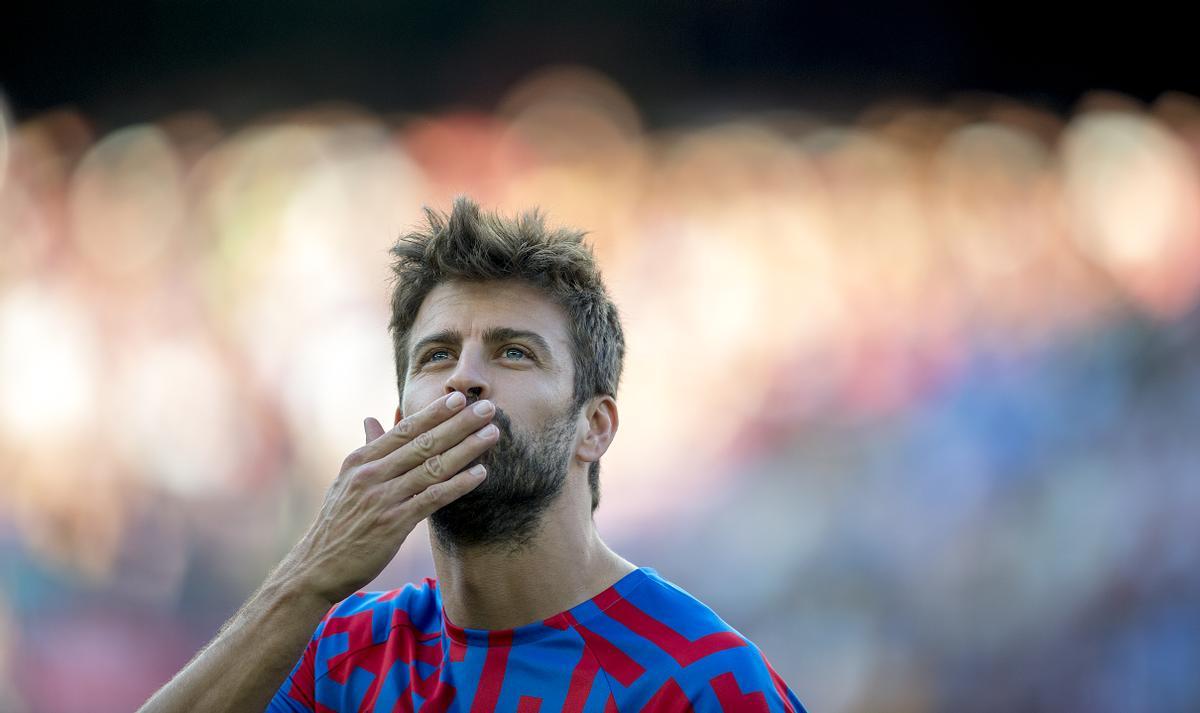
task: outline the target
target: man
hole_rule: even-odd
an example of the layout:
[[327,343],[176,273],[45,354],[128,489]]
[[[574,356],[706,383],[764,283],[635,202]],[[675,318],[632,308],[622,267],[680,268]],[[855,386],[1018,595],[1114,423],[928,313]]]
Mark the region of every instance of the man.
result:
[[[606,547],[591,518],[599,503],[599,462],[618,430],[616,395],[625,350],[621,325],[581,231],[548,231],[536,211],[511,221],[482,211],[468,199],[458,198],[449,217],[427,209],[428,225],[396,243],[391,325],[400,398],[395,426],[388,432],[372,417],[364,422],[367,444],[348,455],[312,527],[214,641],[143,707],[143,711],[517,711],[804,711],[802,706],[757,647],[697,600],[647,567],[637,567]],[[383,570],[416,524],[428,516],[437,577],[393,591],[358,592]]]

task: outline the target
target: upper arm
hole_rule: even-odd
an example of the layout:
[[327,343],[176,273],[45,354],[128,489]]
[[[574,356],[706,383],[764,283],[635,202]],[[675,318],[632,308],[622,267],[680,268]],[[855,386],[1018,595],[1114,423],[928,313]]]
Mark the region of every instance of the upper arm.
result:
[[265,713],[315,713],[314,693],[314,662],[317,643],[315,639],[310,641],[301,657],[268,704]]
[[269,702],[265,713],[315,713],[315,666],[319,643],[325,625],[337,609],[337,605],[325,615],[313,634],[296,664]]

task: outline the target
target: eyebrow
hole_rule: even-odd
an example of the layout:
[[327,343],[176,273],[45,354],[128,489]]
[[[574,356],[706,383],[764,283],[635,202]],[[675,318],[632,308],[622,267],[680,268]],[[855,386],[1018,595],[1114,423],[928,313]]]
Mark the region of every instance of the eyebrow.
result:
[[[508,327],[490,327],[483,332],[482,338],[485,344],[492,344],[514,340],[522,340],[533,344],[536,349],[542,353],[545,361],[553,362],[553,352],[547,340],[536,332]],[[414,346],[410,353],[410,362],[427,347],[436,344],[459,346],[462,342],[462,333],[454,329],[446,329],[427,336],[419,340]]]

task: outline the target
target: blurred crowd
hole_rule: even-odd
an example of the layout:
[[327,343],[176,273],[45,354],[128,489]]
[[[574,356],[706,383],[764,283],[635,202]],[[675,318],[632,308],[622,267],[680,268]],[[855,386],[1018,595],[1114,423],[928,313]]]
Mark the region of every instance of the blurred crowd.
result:
[[[994,95],[965,95],[938,105],[899,101],[875,106],[852,122],[827,120],[815,109],[747,115],[729,111],[701,123],[649,129],[621,87],[586,67],[550,67],[515,86],[492,112],[380,115],[348,103],[312,106],[230,128],[197,111],[103,132],[70,107],[17,121],[0,110],[0,710],[14,713],[132,711],[210,639],[307,527],[346,454],[361,444],[364,416],[390,425],[398,399],[388,331],[389,245],[430,206],[444,210],[459,192],[511,214],[539,205],[552,223],[585,228],[624,319],[628,349],[620,393],[621,431],[604,461],[598,527],[614,549],[685,587],[758,644],[811,711],[1186,711],[1200,707],[1200,438],[1200,99],[1170,92],[1149,106],[1116,94],[1088,94],[1069,117]],[[422,527],[370,589],[397,587],[434,573]]]

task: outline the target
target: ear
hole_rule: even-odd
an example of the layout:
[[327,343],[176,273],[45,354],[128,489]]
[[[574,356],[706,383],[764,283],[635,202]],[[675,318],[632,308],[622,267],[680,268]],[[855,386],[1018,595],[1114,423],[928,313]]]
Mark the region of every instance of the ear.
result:
[[583,413],[587,419],[587,430],[575,453],[576,457],[585,462],[597,462],[607,450],[615,436],[619,425],[618,409],[615,400],[610,396],[602,395],[593,398],[585,405]]

